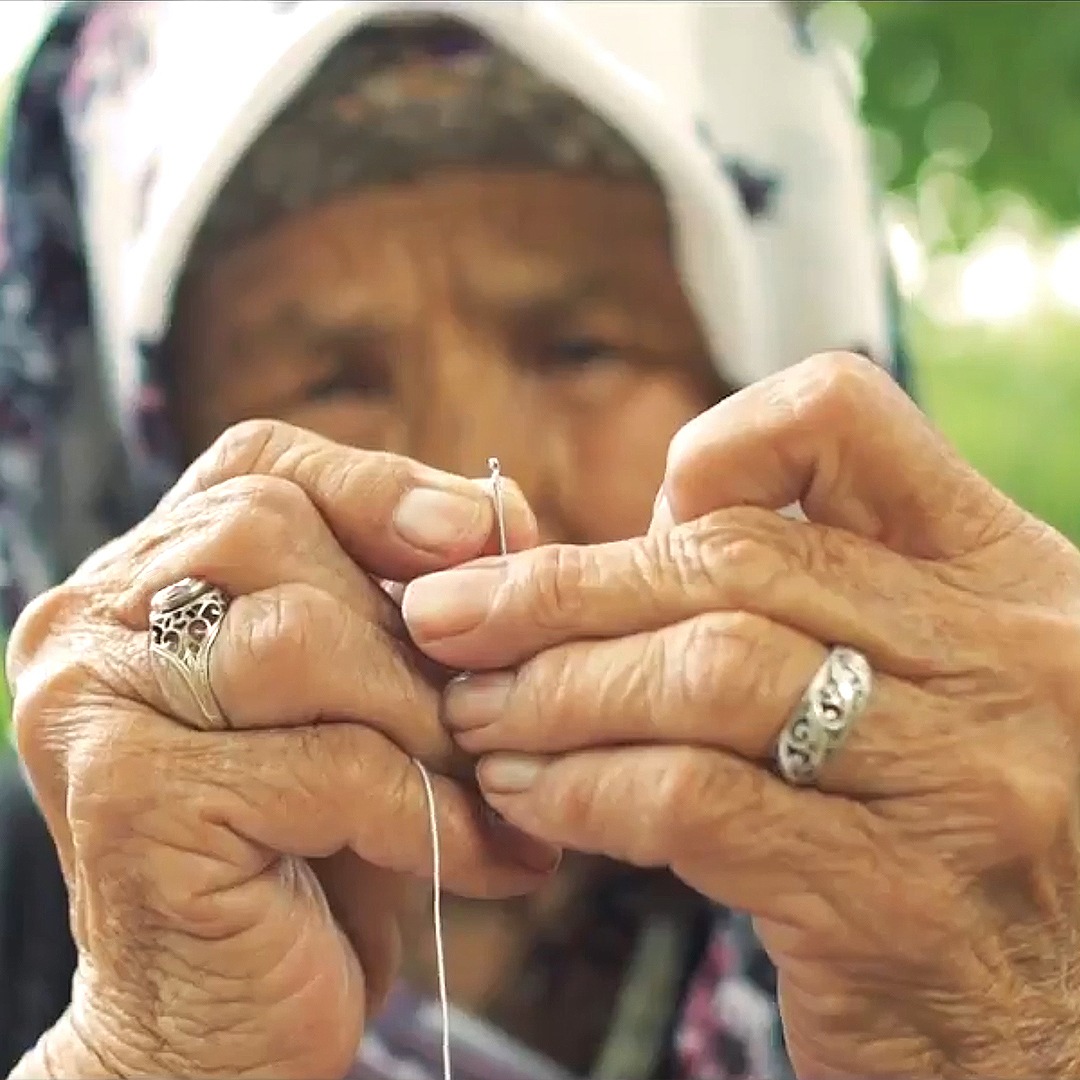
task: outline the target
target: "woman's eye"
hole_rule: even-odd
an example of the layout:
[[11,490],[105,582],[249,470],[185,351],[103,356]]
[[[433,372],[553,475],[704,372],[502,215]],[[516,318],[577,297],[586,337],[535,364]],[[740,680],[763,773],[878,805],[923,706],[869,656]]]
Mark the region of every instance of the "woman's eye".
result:
[[569,337],[554,342],[548,351],[550,360],[556,365],[568,367],[584,366],[601,360],[610,359],[615,355],[616,349],[607,342],[597,338],[583,337]]
[[307,388],[307,397],[311,400],[323,400],[347,394],[366,396],[383,396],[390,392],[389,380],[380,373],[363,370],[347,364],[341,364],[312,382]]

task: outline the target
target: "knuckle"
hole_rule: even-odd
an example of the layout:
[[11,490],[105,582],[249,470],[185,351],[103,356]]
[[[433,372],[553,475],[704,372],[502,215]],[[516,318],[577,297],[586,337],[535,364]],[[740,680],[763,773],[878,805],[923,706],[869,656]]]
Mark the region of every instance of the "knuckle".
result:
[[677,582],[686,591],[692,593],[707,589],[713,602],[727,607],[745,607],[753,605],[766,591],[771,590],[780,576],[791,569],[791,559],[783,557],[774,542],[774,538],[746,515],[724,511],[713,514],[688,525],[671,530],[662,541],[668,544],[668,558]]
[[295,444],[300,430],[280,420],[259,418],[245,420],[231,426],[216,439],[204,456],[204,463],[210,466],[214,471],[224,475],[240,475],[271,470],[287,448]]
[[38,597],[27,606],[13,628],[7,651],[7,675],[11,692],[10,724],[15,744],[29,770],[50,769],[57,750],[57,728],[69,722],[68,717],[89,694],[104,692],[101,675],[89,666],[89,658],[95,655],[94,648],[86,648],[93,638],[90,610],[95,602],[93,592],[69,582],[52,589]]
[[590,836],[595,834],[598,826],[602,829],[603,824],[598,813],[598,793],[593,782],[588,782],[581,778],[575,778],[574,782],[563,785],[559,790],[559,816],[566,824],[567,834],[578,836]]
[[[223,823],[249,800],[238,766],[234,774],[219,771],[224,759],[184,740],[146,738],[146,717],[131,709],[118,717],[118,733],[101,724],[92,726],[73,744],[68,760],[66,819],[79,878],[90,881],[109,908],[131,918],[150,917],[158,930],[162,919],[180,920],[187,926],[215,912],[214,896],[222,881],[220,856],[227,860],[232,841]],[[144,927],[128,924],[127,931],[137,938]]]
[[385,451],[351,448],[332,443],[324,439],[309,436],[304,440],[293,438],[293,446],[277,455],[275,465],[276,474],[290,476],[298,492],[311,492],[320,502],[336,505],[348,499],[355,499],[358,491],[363,493],[364,502],[373,523],[390,515],[406,491],[422,482],[425,469],[412,459]]
[[340,494],[356,491],[358,479],[366,495],[378,506],[395,506],[404,490],[416,485],[424,474],[432,472],[412,459],[385,451],[360,449],[340,445],[280,420],[256,419],[241,422],[224,432],[195,466],[193,478],[182,489],[206,489],[233,477],[257,477],[284,482],[286,477],[301,491],[318,492],[318,498],[333,502]]
[[530,616],[541,629],[558,629],[576,622],[586,606],[584,586],[588,578],[587,555],[583,549],[570,545],[551,545],[537,550],[528,561],[527,577],[520,580],[518,588],[527,590],[530,602]]
[[806,380],[804,403],[812,415],[822,423],[839,422],[850,418],[856,410],[862,410],[896,392],[891,379],[881,366],[861,354],[846,352],[829,352],[811,358],[806,364],[804,370]]
[[111,593],[92,577],[83,583],[70,580],[37,598],[24,611],[13,630],[8,649],[9,683],[11,690],[10,726],[15,745],[32,777],[51,779],[57,770],[57,759],[68,757],[70,746],[95,724],[94,716],[100,709],[113,710],[118,703],[139,699],[145,687],[145,638],[117,630],[111,621]]
[[695,829],[694,825],[711,807],[719,805],[715,782],[708,769],[703,767],[703,754],[687,746],[672,753],[654,778],[648,828],[641,829],[641,847],[634,853],[635,861],[643,865],[670,860],[675,853],[685,853],[693,846]]
[[1054,713],[1064,719],[1071,736],[1080,740],[1080,684],[1075,676],[1080,667],[1080,624],[1069,614],[1043,608],[1029,608],[1019,612],[1011,612],[1007,620],[998,616],[996,620],[1005,630],[999,641],[999,651],[996,658],[1003,670],[1018,667],[1026,684],[1039,688]]
[[317,515],[301,487],[283,478],[261,475],[247,475],[230,479],[201,494],[196,505],[185,505],[178,509],[177,516],[188,530],[195,521],[199,527],[199,542],[204,551],[212,551],[228,559],[245,559],[260,551],[289,551]]
[[389,491],[396,493],[415,484],[419,467],[412,459],[386,451],[367,450],[362,452],[365,469],[372,479],[374,485],[383,485]]
[[375,525],[379,516],[389,518],[406,492],[420,484],[426,470],[413,459],[386,451],[370,450],[352,450],[348,455],[322,459],[319,465],[322,487],[331,501],[347,497],[352,490],[362,490]]
[[[336,654],[339,617],[328,597],[315,587],[300,582],[246,596],[241,605],[235,605],[227,617],[227,650],[221,650],[236,662],[254,672],[264,673],[268,667],[283,671],[295,667],[297,657],[310,653],[326,658]],[[294,670],[289,673],[294,676],[300,674]]]
[[1026,824],[1024,835],[1027,842],[1024,848],[1032,855],[1043,852],[1057,839],[1063,835],[1076,816],[1076,802],[1075,779],[1059,766],[1036,775],[1026,774],[1022,781],[1018,778],[1013,785],[1021,822]]
[[1047,739],[1043,748],[1028,730],[1024,739],[1024,754],[1017,754],[997,740],[991,740],[976,767],[975,784],[983,811],[993,833],[992,849],[995,860],[1006,861],[1011,858],[1037,862],[1066,833],[1077,812],[1077,796],[1073,771],[1067,768],[1057,739]]
[[983,701],[978,720],[992,731],[974,765],[972,780],[981,807],[991,821],[1000,846],[1023,858],[1035,858],[1066,832],[1080,808],[1080,795],[1075,782],[1080,704],[1075,675],[1080,658],[1080,632],[1072,619],[1053,611],[1029,607],[994,619],[999,631],[978,695]]
[[792,546],[792,561],[814,579],[821,580],[874,581],[886,573],[896,577],[896,588],[917,588],[920,582],[912,578],[912,568],[909,562],[889,551],[852,541],[851,534],[840,529],[822,526],[811,529],[792,530],[793,540],[802,539],[803,543]]
[[295,536],[298,524],[308,521],[316,514],[307,495],[297,484],[280,477],[257,474],[233,479],[221,485],[218,495],[231,510],[230,518],[250,523],[260,534],[268,527],[284,530]]
[[669,653],[669,684],[676,687],[677,700],[687,715],[702,716],[702,706],[712,702],[722,702],[724,711],[740,710],[760,692],[761,677],[776,668],[776,658],[769,654],[769,625],[766,619],[745,612],[716,612],[697,617],[684,625],[684,631]]
[[6,675],[13,685],[17,683],[24,669],[33,663],[64,628],[85,609],[88,599],[85,590],[68,582],[46,591],[31,601],[23,610],[11,631],[6,650]]
[[78,669],[66,664],[42,664],[26,669],[11,703],[10,724],[16,748],[32,778],[36,778],[40,771],[51,769],[59,740],[54,730],[78,699],[83,673]]

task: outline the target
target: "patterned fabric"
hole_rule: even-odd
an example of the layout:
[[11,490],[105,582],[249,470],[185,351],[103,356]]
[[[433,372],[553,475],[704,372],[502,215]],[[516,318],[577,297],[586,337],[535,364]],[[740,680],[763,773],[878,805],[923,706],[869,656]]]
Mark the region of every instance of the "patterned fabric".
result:
[[[143,517],[179,469],[156,361],[168,325],[171,294],[193,248],[223,243],[275,215],[358,183],[383,182],[451,155],[490,160],[651,172],[667,194],[683,281],[721,369],[736,382],[753,380],[820,348],[857,347],[893,365],[884,263],[874,228],[874,203],[849,95],[838,73],[779,4],[655,4],[644,35],[612,5],[508,3],[441,5],[474,27],[410,60],[402,80],[374,37],[349,37],[377,13],[409,4],[224,2],[208,7],[184,1],[83,3],[65,3],[25,73],[13,112],[0,201],[0,600],[8,626],[29,598],[67,576],[87,553]],[[693,980],[675,1041],[681,1074],[690,1078],[782,1080],[787,1074],[770,968],[745,919],[718,913],[717,928]],[[401,989],[363,1045],[355,1076],[369,1080],[425,1080],[438,1074],[432,1007]],[[566,1075],[487,1026],[460,1017],[454,1026],[458,1080],[556,1080]],[[328,113],[301,89],[326,58],[338,108]],[[320,162],[312,172],[293,173],[280,147],[296,138],[306,149],[291,160]],[[476,31],[497,41],[526,64],[477,46]],[[416,136],[445,124],[455,133],[446,143]],[[352,156],[340,153],[346,136],[367,149]],[[570,109],[554,83],[588,107]],[[258,138],[278,118],[283,137]]]
[[795,1080],[783,1046],[783,1034],[776,1005],[776,971],[755,936],[750,919],[742,914],[730,913],[719,918],[683,1004],[682,1022],[677,1033],[676,1053],[686,1076],[695,1080],[732,1080],[748,1077],[772,1080]]

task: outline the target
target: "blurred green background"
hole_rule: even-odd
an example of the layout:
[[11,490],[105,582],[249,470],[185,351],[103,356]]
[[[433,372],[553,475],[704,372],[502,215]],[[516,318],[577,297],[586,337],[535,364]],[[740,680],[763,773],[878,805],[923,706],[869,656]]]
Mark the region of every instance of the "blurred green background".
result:
[[1080,543],[1080,181],[1080,3],[1067,0],[885,0],[860,4],[844,1],[801,6],[816,36],[839,44],[849,57],[886,202],[890,247],[907,304],[908,335],[922,404],[970,461],[1023,504]]
[[[811,3],[790,0],[821,47],[836,47],[861,101],[885,202],[889,245],[906,305],[906,321],[920,399],[931,416],[975,465],[1020,502],[1080,543],[1080,2],[1071,0],[851,0]],[[47,6],[31,0],[0,2],[0,81],[14,71]]]

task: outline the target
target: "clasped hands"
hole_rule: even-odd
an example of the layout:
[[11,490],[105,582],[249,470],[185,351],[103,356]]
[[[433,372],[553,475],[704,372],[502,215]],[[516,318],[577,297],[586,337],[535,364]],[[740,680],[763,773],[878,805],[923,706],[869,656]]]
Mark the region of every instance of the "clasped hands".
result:
[[[197,461],[152,514],[27,608],[8,644],[16,739],[67,879],[79,961],[71,1007],[27,1062],[22,1074],[345,1076],[371,1014],[397,975],[404,881],[430,873],[431,851],[417,757],[433,770],[447,888],[492,898],[536,888],[563,847],[670,870],[715,903],[748,911],[777,967],[787,1045],[800,1078],[1080,1076],[1080,844],[1080,552],[962,463],[888,376],[857,356],[820,356],[730,397],[678,433],[648,535],[602,546],[536,546],[536,527],[521,497],[508,485],[510,556],[494,556],[492,506],[473,483],[390,455],[341,447],[289,426],[258,421],[229,431]],[[774,742],[832,645],[859,649],[875,671],[870,704],[810,788],[792,788],[772,770]],[[156,591],[193,575],[231,598],[204,673],[226,728],[207,732],[168,691],[148,655],[147,610]],[[409,582],[394,604],[374,579]],[[807,521],[775,513],[798,501]],[[446,670],[470,672],[442,687]]]

